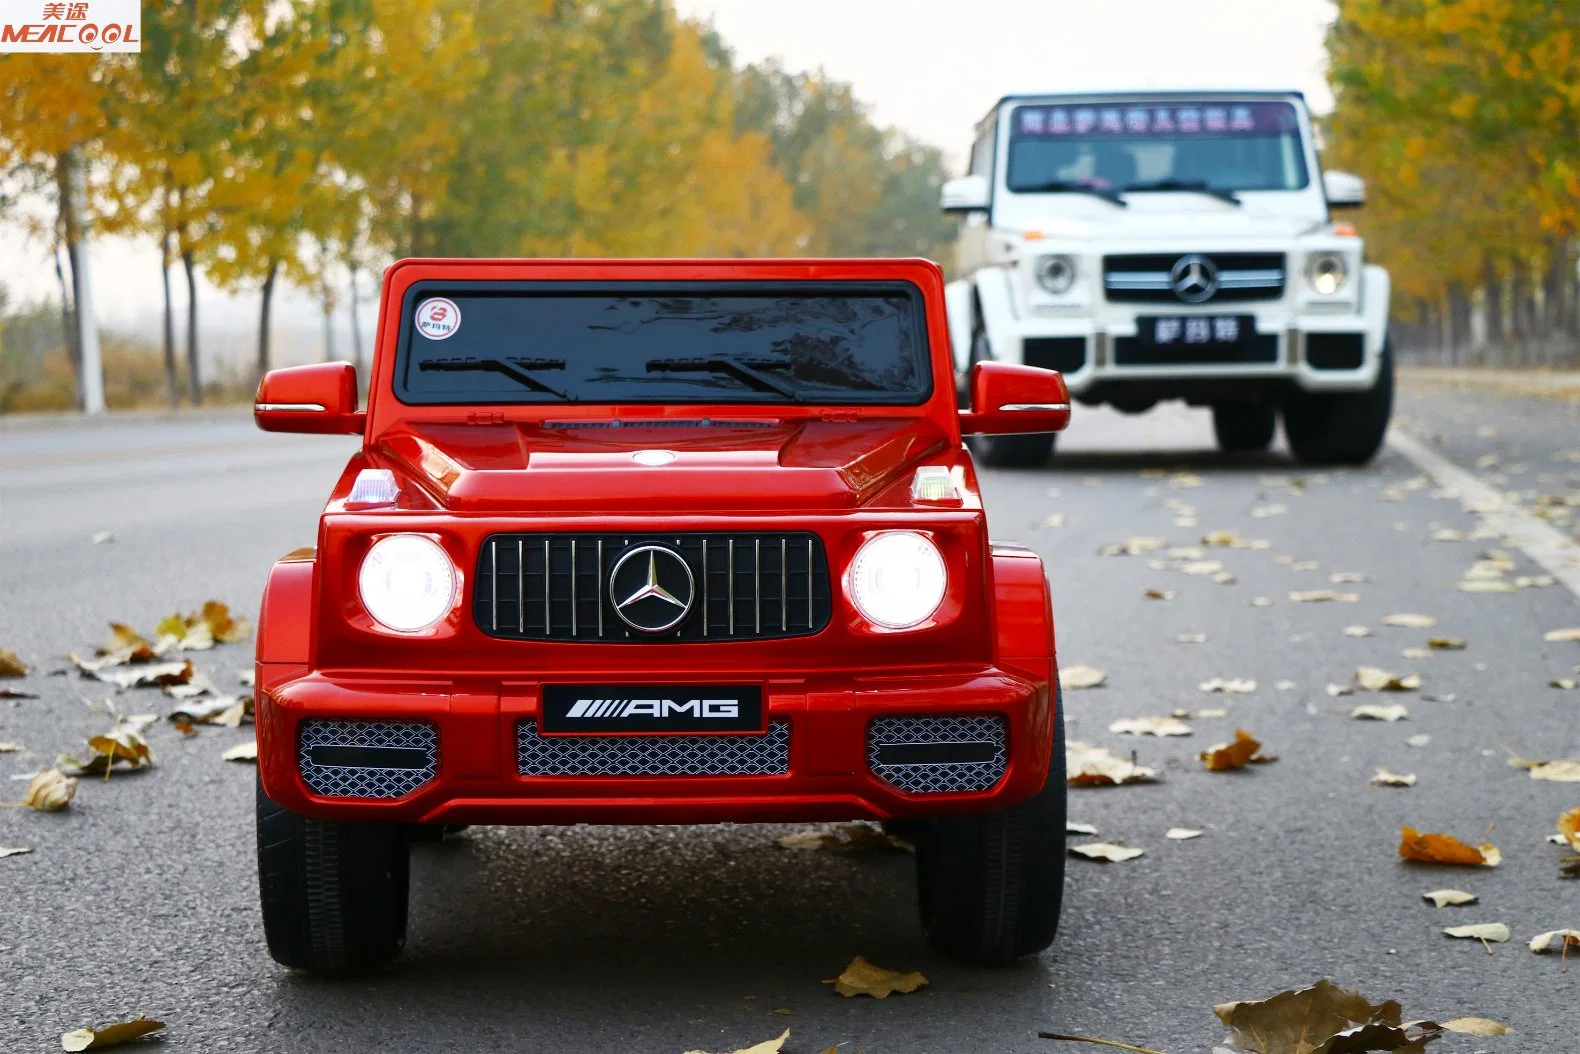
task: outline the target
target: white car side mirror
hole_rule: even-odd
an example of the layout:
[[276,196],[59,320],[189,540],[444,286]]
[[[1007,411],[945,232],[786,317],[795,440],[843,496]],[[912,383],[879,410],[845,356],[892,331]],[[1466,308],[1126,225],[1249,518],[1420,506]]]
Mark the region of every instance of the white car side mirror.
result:
[[969,175],[946,181],[942,186],[941,201],[942,209],[946,212],[970,212],[987,210],[990,202],[990,188],[987,178],[981,175]]
[[1360,207],[1365,203],[1365,183],[1361,177],[1346,172],[1329,170],[1323,173],[1323,185],[1326,198],[1330,208]]

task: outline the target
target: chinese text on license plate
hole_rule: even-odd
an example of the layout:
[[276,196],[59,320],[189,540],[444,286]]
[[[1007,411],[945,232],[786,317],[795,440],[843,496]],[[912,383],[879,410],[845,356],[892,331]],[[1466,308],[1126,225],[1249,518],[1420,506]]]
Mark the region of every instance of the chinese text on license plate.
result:
[[1233,344],[1248,340],[1255,336],[1254,316],[1245,315],[1196,315],[1192,316],[1155,316],[1138,320],[1138,329],[1141,339],[1160,345],[1182,344],[1186,345]]

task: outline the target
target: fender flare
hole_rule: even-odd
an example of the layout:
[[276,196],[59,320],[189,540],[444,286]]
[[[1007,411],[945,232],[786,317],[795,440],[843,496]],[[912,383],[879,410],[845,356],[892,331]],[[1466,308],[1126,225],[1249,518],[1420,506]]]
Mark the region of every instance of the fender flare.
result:
[[1051,677],[1056,646],[1050,583],[1042,560],[1032,549],[1013,543],[990,542],[993,605],[995,662],[1024,668],[1042,677]]
[[984,267],[967,278],[948,284],[945,293],[951,343],[956,371],[963,375],[969,369],[972,338],[979,323],[984,330],[994,359],[1015,363],[1023,362],[1021,346],[1013,331],[1015,318],[1014,295],[1009,271],[1001,267]]
[[316,549],[307,548],[294,551],[274,564],[265,585],[257,627],[256,661],[259,665],[280,663],[307,664],[311,661],[314,577],[316,568]]
[[1370,264],[1364,266],[1362,276],[1361,304],[1366,336],[1366,353],[1369,360],[1379,359],[1386,341],[1390,309],[1391,279],[1388,271],[1380,265]]

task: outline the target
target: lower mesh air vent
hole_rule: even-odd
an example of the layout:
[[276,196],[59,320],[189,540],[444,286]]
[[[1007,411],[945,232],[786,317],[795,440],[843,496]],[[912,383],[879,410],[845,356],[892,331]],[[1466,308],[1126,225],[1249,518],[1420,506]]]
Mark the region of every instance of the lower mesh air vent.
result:
[[540,735],[535,722],[525,721],[517,725],[517,768],[523,776],[573,776],[577,775],[672,776],[777,775],[789,772],[789,722],[773,722],[767,734],[629,735]]
[[299,724],[298,765],[304,782],[314,793],[322,796],[356,798],[396,798],[406,795],[434,778],[437,770],[437,732],[433,725],[421,722],[375,722],[315,719]]
[[988,790],[1002,778],[1007,766],[1007,728],[1005,719],[998,715],[932,716],[887,717],[874,719],[869,727],[867,757],[871,773],[907,794],[959,793]]

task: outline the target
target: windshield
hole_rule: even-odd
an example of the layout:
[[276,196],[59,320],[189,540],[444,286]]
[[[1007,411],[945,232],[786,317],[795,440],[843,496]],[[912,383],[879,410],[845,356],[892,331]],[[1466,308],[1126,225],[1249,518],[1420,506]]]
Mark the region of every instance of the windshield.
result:
[[1011,116],[1007,184],[1011,191],[1032,192],[1074,183],[1106,190],[1298,190],[1309,182],[1296,108],[1288,102],[1209,102],[1182,104],[1026,105],[1017,107]]
[[751,403],[920,404],[931,394],[932,382],[920,291],[908,283],[475,283],[420,283],[407,296],[395,388],[398,398],[409,404],[544,403]]

